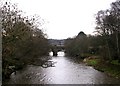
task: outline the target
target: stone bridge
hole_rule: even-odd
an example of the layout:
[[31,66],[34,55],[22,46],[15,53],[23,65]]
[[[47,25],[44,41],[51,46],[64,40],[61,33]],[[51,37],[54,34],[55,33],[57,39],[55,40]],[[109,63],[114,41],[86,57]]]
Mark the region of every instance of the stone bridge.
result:
[[51,50],[53,52],[53,56],[57,56],[57,53],[60,51],[64,51],[65,50],[64,46],[63,46],[53,45],[55,46],[51,46],[50,52]]
[[53,56],[57,56],[57,52],[65,50],[64,46],[65,40],[66,39],[57,40],[59,39],[49,39],[50,48],[51,49],[49,50],[53,52]]

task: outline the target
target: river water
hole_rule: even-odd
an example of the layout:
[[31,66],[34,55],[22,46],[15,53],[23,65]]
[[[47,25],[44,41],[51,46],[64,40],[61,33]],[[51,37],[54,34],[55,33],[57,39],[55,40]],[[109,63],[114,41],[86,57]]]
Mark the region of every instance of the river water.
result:
[[25,68],[22,70],[16,72],[16,74],[13,73],[11,76],[11,79],[6,83],[13,84],[119,84],[120,82],[120,81],[101,72],[100,72],[89,66],[87,66],[84,64],[78,61],[76,62],[72,60],[67,57],[64,56],[64,52],[58,52],[58,56],[56,57],[52,57],[52,52],[51,54],[50,52],[50,56],[53,58],[50,60],[53,61],[55,63],[53,67],[44,68],[40,66],[30,65],[29,65]]

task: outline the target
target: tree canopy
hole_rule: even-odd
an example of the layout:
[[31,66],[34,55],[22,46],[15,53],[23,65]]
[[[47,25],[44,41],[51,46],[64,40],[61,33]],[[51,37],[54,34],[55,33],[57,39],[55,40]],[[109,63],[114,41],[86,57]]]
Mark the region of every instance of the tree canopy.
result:
[[[33,61],[34,58],[39,58],[44,55],[48,55],[49,50],[49,46],[48,41],[45,35],[41,29],[37,26],[37,17],[36,19],[33,15],[33,18],[24,17],[22,14],[22,11],[18,10],[17,6],[12,4],[9,2],[5,2],[5,4],[1,7],[0,8],[2,12],[1,11],[2,27],[2,51],[3,69],[3,80],[7,74],[9,75],[7,71],[8,71],[9,66],[15,66],[16,68],[16,70],[19,66],[19,65],[23,66],[23,64],[28,64],[28,62]],[[42,22],[38,23],[41,24],[41,23]]]

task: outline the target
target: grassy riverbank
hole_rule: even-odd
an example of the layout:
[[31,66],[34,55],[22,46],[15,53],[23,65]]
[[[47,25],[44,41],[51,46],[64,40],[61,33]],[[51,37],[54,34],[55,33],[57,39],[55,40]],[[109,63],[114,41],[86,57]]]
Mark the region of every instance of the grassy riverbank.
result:
[[104,72],[109,75],[117,78],[120,78],[120,63],[118,63],[118,60],[114,60],[110,62],[103,60],[100,59],[100,57],[94,56],[92,57],[91,57],[84,59],[84,61],[87,65],[92,66],[96,69],[100,71]]

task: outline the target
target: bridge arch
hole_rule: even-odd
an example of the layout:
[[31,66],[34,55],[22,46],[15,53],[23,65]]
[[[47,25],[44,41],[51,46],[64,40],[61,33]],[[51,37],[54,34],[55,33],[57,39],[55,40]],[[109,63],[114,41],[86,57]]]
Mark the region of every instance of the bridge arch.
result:
[[52,46],[50,50],[51,50],[52,53],[53,51],[53,56],[57,56],[59,51],[64,51],[65,50],[64,46],[59,46],[55,45],[53,46]]

